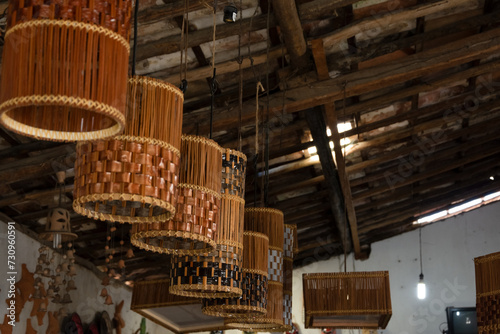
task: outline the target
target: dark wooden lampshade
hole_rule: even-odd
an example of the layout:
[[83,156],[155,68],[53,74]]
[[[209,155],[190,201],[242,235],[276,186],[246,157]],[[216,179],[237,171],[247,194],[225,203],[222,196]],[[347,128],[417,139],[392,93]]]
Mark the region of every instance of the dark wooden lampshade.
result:
[[347,329],[385,329],[392,315],[388,270],[377,272],[320,273],[303,275],[303,287],[306,328],[323,328],[327,327]]
[[476,293],[476,306],[478,330],[479,334],[498,334],[500,331],[500,252],[499,252],[479,257],[474,259],[475,265]]

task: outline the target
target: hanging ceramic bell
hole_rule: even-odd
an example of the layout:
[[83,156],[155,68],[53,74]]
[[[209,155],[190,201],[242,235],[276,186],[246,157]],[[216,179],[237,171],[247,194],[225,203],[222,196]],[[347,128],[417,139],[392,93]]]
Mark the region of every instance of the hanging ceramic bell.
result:
[[50,210],[47,217],[47,222],[45,226],[45,231],[39,235],[42,240],[49,241],[53,241],[53,248],[59,248],[62,242],[67,242],[76,239],[77,235],[71,232],[70,218],[70,214],[68,210],[61,208],[55,208]]
[[106,288],[102,288],[100,295],[102,297],[106,297],[108,296],[108,292]]
[[131,258],[134,257],[134,253],[132,248],[129,248],[127,251],[126,256],[127,258]]
[[106,305],[112,305],[113,303],[111,295],[107,295],[104,303]]
[[40,255],[37,260],[38,264],[43,265],[41,264],[46,264],[47,260],[47,254],[40,254]]
[[69,260],[74,259],[74,250],[67,250],[66,253],[67,257]]
[[69,267],[69,271],[68,271],[67,275],[71,276],[75,276],[76,274],[76,267],[74,265],[70,265]]
[[53,275],[53,280],[55,285],[61,285],[63,284],[62,280],[62,276],[59,274],[54,276]]
[[34,292],[32,296],[32,298],[36,299],[40,299],[42,298],[40,288],[38,287],[36,287]]
[[118,262],[118,267],[121,269],[125,268],[125,261],[122,259],[121,258]]
[[75,284],[74,279],[73,281],[72,279],[68,281],[66,289],[67,291],[76,290],[77,290],[77,288]]
[[47,304],[45,302],[41,302],[38,309],[38,312],[47,312]]
[[60,273],[62,269],[62,266],[59,264],[56,268],[55,272],[56,270],[56,273]]
[[43,282],[41,277],[36,277],[34,283],[35,288],[37,287],[41,287],[43,286]]
[[46,292],[46,297],[51,298],[55,297],[54,296],[54,290],[51,288],[49,288]]
[[40,275],[44,274],[43,273],[43,270],[42,265],[38,264],[36,267],[35,274]]
[[61,297],[57,292],[52,300],[53,303],[61,303]]
[[103,278],[101,282],[101,285],[105,286],[109,285],[110,281],[109,277],[107,276],[103,277]]
[[70,297],[69,293],[65,293],[67,294],[64,294],[63,299],[62,297],[61,303],[64,304],[72,303],[71,297]]
[[61,265],[61,270],[64,274],[65,273],[69,271],[69,263],[67,262],[63,262]]
[[45,268],[44,270],[43,268],[42,276],[47,277],[51,277],[50,269],[49,268]]

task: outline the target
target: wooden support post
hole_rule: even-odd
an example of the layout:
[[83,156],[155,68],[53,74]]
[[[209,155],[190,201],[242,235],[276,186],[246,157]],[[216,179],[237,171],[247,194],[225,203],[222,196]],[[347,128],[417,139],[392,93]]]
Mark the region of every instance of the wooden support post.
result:
[[[320,108],[315,108],[305,112],[306,117],[321,163],[326,185],[330,196],[330,205],[335,223],[338,230],[342,245],[347,253],[351,252],[352,244],[349,234],[351,230],[347,224],[347,217],[345,213],[344,200],[342,194],[342,190],[339,181],[339,175],[334,163],[332,153],[329,146],[329,140],[326,133],[326,123]],[[360,253],[359,240],[357,246],[355,245],[355,252]]]

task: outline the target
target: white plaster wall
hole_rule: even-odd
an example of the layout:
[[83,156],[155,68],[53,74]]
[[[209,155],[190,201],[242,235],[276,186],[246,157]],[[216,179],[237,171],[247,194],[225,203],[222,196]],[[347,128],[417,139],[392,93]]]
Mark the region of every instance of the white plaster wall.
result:
[[[368,271],[389,270],[393,315],[386,329],[380,332],[387,334],[406,334],[439,333],[439,325],[446,321],[445,306],[475,306],[475,288],[474,257],[500,251],[500,203],[494,203],[440,222],[422,227],[423,267],[427,289],[427,298],[419,301],[416,296],[416,286],[420,272],[419,261],[419,246],[418,231],[414,231],[372,244],[372,253],[367,261],[354,261],[352,255],[347,258],[347,271]],[[343,257],[313,263],[294,271],[293,320],[299,327],[302,334],[319,334],[319,329],[304,329],[302,286],[302,273],[335,272],[343,271]],[[446,328],[446,324],[441,325]]]
[[[122,315],[126,325],[121,334],[132,334],[139,328],[142,317],[136,313],[130,310],[132,291],[118,284],[110,285],[106,287],[113,299],[114,305],[105,305],[103,298],[98,295],[103,287],[100,280],[90,270],[77,265],[77,274],[74,279],[78,290],[71,291],[72,303],[65,305],[69,314],[76,312],[80,315],[82,322],[88,325],[93,319],[96,312],[107,311],[111,318],[113,318],[116,304],[124,300],[124,306],[122,310]],[[17,280],[21,279],[21,264],[26,263],[29,271],[34,272],[38,255],[38,250],[41,244],[29,237],[17,231],[16,236],[16,264],[18,272]],[[6,280],[7,276],[7,242],[6,237],[7,225],[0,221],[0,324],[6,315],[7,284]],[[14,334],[24,334],[26,330],[26,323],[32,309],[33,302],[27,302],[22,310],[20,320],[13,329]],[[148,320],[146,327],[149,334],[167,334],[172,333]],[[32,327],[40,334],[46,332],[48,321],[47,313],[42,326],[38,326],[36,317],[31,318]],[[57,311],[64,305],[51,303],[47,306],[49,311]],[[56,258],[56,262],[60,259]]]

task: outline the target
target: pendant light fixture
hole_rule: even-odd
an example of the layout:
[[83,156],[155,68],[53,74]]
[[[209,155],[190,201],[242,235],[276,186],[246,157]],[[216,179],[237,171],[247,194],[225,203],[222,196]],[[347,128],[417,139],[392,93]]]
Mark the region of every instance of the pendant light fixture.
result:
[[241,152],[229,149],[224,149],[222,155],[219,171],[221,171],[221,193],[220,216],[217,232],[216,248],[213,252],[192,256],[188,255],[182,256],[174,256],[172,260],[171,279],[171,293],[183,296],[211,298],[240,297],[242,293],[241,286],[241,269],[243,253],[243,244],[244,190],[247,158]]
[[125,122],[125,108],[128,64],[130,49],[129,45],[131,10],[131,0],[91,1],[62,2],[55,0],[9,1],[8,21],[2,60],[2,74],[0,86],[0,121],[6,128],[19,134],[44,140],[63,141],[92,140],[109,137],[122,133]]
[[269,239],[265,234],[251,231],[244,231],[243,254],[242,279],[242,296],[234,298],[217,298],[213,299],[205,298],[202,300],[203,304],[203,313],[208,315],[228,318],[241,316],[252,317],[264,316],[267,312],[266,310],[268,301],[267,295],[268,289],[268,259],[261,255],[268,253],[269,247]]
[[276,209],[259,207],[257,208],[245,208],[245,230],[262,233],[268,236],[269,240],[268,265],[268,301],[266,309],[266,315],[262,316],[251,317],[243,316],[226,319],[225,323],[228,327],[245,330],[256,330],[254,331],[267,330],[271,331],[283,327],[283,256],[284,234],[284,217],[282,211]]
[[293,279],[293,266],[294,246],[296,243],[294,232],[294,229],[296,232],[296,225],[284,224],[284,236],[283,281],[283,327],[279,329],[279,331],[288,332],[292,330],[292,301]]
[[180,160],[180,147],[182,128],[184,95],[177,87],[161,80],[135,75],[135,59],[137,43],[137,18],[139,1],[135,0],[134,43],[132,67],[132,77],[128,78],[127,93],[127,120],[124,134],[110,139],[77,144],[77,159],[75,163],[75,184],[73,208],[76,212],[93,219],[124,223],[140,223],[164,221],[174,216],[177,199],[177,189]]
[[175,215],[171,220],[140,224],[133,224],[131,231],[131,243],[140,248],[155,252],[182,255],[191,255],[207,253],[213,251],[217,245],[215,237],[219,219],[219,215],[221,196],[221,177],[220,166],[222,158],[222,148],[214,141],[203,137],[190,135],[183,135],[181,141],[181,155],[182,161],[179,172],[178,195]]
[[421,228],[419,228],[419,246],[420,262],[420,266],[421,272],[419,276],[419,280],[417,286],[417,295],[418,299],[422,300],[426,298],[426,286],[424,280],[423,270],[422,259],[422,243],[421,232]]

